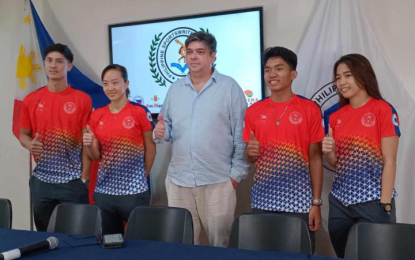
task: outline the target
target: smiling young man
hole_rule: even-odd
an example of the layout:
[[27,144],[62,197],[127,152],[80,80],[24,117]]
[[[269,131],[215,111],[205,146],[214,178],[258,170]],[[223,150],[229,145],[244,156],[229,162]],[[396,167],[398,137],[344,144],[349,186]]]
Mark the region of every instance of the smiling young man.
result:
[[46,231],[50,217],[55,207],[61,203],[89,203],[87,184],[89,180],[89,173],[91,162],[86,153],[82,153],[82,134],[86,128],[92,109],[90,97],[82,92],[71,88],[67,82],[67,73],[72,69],[73,55],[67,45],[53,44],[44,49],[45,60],[44,62],[46,73],[49,79],[48,85],[33,92],[24,99],[20,119],[20,143],[34,155],[37,164],[30,180],[30,185],[33,202],[35,224],[38,231]]
[[255,164],[255,179],[251,194],[253,213],[279,213],[300,217],[308,223],[314,252],[314,231],[319,231],[321,224],[321,195],[323,171],[322,164],[321,142],[324,137],[324,130],[321,123],[322,119],[320,109],[314,102],[293,93],[291,85],[296,76],[297,57],[295,53],[283,47],[274,47],[266,50],[264,55],[265,69],[264,79],[271,92],[271,96],[251,106],[246,112],[243,138],[246,143],[245,158],[250,162]]
[[168,92],[159,117],[159,121],[154,131],[154,141],[158,142],[171,140],[173,149],[166,182],[166,187],[169,206],[186,208],[192,213],[194,228],[194,243],[199,245],[199,237],[202,224],[208,236],[211,246],[227,247],[236,205],[236,197],[235,190],[239,181],[247,176],[248,165],[243,157],[245,144],[242,140],[242,131],[245,112],[247,106],[243,91],[234,79],[219,73],[212,65],[216,58],[216,40],[212,34],[201,32],[197,32],[189,36],[185,42],[186,50],[186,62],[190,71],[186,77],[173,83]]

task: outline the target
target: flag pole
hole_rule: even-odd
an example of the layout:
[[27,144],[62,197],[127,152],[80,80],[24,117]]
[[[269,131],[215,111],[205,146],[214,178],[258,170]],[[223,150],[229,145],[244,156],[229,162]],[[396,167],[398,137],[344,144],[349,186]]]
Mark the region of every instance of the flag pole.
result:
[[[29,193],[30,209],[30,231],[32,231],[34,230],[33,223],[33,205],[31,193],[31,188],[29,188]],[[32,175],[32,157],[30,151],[29,153],[29,166],[30,164],[29,173],[29,182]]]

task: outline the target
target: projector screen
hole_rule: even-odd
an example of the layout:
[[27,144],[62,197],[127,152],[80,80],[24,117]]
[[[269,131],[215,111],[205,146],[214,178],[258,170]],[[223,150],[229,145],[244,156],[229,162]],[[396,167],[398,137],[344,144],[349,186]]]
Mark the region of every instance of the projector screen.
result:
[[184,59],[185,55],[185,48],[184,43],[189,35],[198,31],[207,31],[215,36],[217,43],[217,57],[214,66],[219,72],[235,79],[244,91],[248,106],[264,98],[263,77],[263,69],[261,65],[261,54],[263,49],[262,26],[262,7],[242,10],[207,14],[150,21],[113,25],[109,25],[111,63],[119,64],[126,67],[129,75],[130,99],[147,107],[151,113],[157,115],[160,111],[169,87],[174,82],[186,76],[189,71]]

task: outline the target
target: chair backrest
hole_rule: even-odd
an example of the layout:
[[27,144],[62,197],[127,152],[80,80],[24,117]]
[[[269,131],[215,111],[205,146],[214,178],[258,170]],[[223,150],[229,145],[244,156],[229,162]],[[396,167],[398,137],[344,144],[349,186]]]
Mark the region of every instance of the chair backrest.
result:
[[134,209],[129,218],[126,229],[125,236],[126,239],[135,239],[159,241],[175,243],[193,244],[193,223],[191,214],[187,209],[170,207],[153,207],[141,206]]
[[49,232],[55,232],[76,235],[80,235],[95,236],[101,234],[101,222],[102,222],[100,209],[96,205],[80,204],[59,204],[54,210],[50,219],[49,224],[47,230]]
[[307,225],[304,220],[298,217],[274,214],[270,213],[271,214],[243,214],[234,219],[231,232],[229,247],[242,249],[253,250],[288,252],[310,254],[312,253],[310,236]]
[[370,259],[383,260],[381,259],[394,260],[415,259],[415,225],[407,224],[385,223],[356,223],[349,232],[345,253],[345,258],[350,259],[356,259],[363,260]]
[[0,228],[6,228],[10,229],[12,226],[12,205],[10,201],[11,200],[0,198]]

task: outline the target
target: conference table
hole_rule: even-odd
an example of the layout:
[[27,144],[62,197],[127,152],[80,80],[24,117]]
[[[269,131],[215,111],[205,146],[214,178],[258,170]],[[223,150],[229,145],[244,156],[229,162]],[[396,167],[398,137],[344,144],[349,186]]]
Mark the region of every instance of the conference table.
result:
[[106,260],[132,259],[159,260],[157,259],[170,260],[226,260],[230,260],[234,259],[243,260],[257,260],[261,259],[286,260],[301,260],[306,259],[325,260],[336,259],[334,258],[294,253],[288,253],[257,251],[245,250],[229,248],[218,248],[207,246],[189,245],[151,241],[138,240],[130,239],[125,241],[123,248],[113,249],[106,249],[97,243],[96,237],[90,237],[57,233],[40,232],[8,229],[0,229],[0,253],[42,241],[52,236],[56,237],[59,241],[59,245],[56,249],[43,252],[32,256],[24,257],[28,259],[69,259],[73,260],[94,259]]

